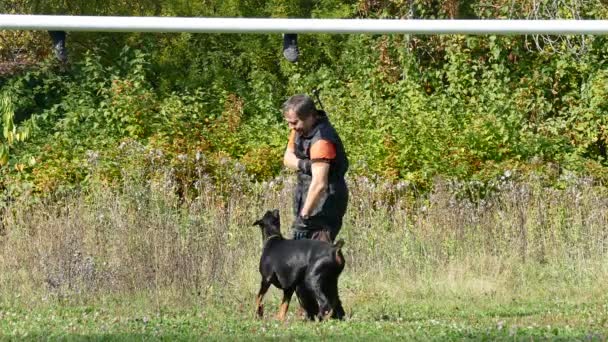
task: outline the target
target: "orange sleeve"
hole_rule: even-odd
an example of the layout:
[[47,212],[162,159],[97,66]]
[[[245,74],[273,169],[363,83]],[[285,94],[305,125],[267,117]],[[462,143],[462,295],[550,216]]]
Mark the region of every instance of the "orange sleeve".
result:
[[335,145],[331,142],[327,140],[319,140],[311,146],[310,153],[310,157],[311,161],[328,161],[332,160],[336,158],[336,149]]
[[287,149],[291,151],[295,151],[295,130],[291,130],[290,133],[288,142]]

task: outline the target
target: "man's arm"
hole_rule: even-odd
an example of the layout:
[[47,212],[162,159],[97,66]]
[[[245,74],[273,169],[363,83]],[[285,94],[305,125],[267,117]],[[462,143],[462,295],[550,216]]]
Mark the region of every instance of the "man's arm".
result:
[[308,216],[316,207],[323,193],[327,189],[328,185],[328,179],[330,167],[330,164],[326,162],[316,162],[311,165],[312,176],[312,180],[308,190],[308,194],[305,202],[299,214],[302,216]]
[[291,130],[288,142],[284,155],[283,163],[286,168],[293,170],[298,170],[298,164],[299,160],[295,154],[295,130]]
[[298,170],[298,164],[299,160],[296,156],[294,150],[288,147],[285,151],[283,163],[285,167],[286,167],[293,170]]
[[315,209],[319,203],[319,201],[326,190],[328,186],[328,182],[331,162],[336,158],[336,149],[334,144],[327,140],[319,140],[312,145],[310,151],[310,155],[312,163],[311,168],[312,179],[308,190],[308,194],[305,202],[299,214],[302,216],[310,215]]

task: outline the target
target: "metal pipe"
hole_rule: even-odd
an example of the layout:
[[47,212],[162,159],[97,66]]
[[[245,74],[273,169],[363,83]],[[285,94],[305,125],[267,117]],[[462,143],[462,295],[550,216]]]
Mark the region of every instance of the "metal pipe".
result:
[[248,18],[141,17],[77,16],[33,15],[0,15],[0,30],[50,30],[116,32],[181,32],[204,33],[314,33],[359,34],[363,33],[384,34],[394,33],[409,34],[575,34],[608,34],[608,20],[414,20],[382,19],[272,19]]

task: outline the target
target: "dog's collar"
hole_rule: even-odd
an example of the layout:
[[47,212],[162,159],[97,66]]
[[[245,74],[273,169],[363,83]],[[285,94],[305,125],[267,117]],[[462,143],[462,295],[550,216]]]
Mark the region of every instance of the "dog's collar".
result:
[[270,235],[267,239],[266,237],[265,242],[267,242],[272,239],[275,238],[279,238],[282,236],[279,234],[274,234]]

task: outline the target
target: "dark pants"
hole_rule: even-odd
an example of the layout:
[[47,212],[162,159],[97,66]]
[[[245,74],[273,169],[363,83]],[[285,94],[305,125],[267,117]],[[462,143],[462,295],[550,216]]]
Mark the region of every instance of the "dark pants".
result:
[[332,224],[324,224],[322,227],[315,229],[311,227],[313,229],[297,229],[300,227],[293,227],[293,240],[309,239],[325,241],[329,242],[333,242],[337,236],[341,229],[342,224],[342,220],[340,218],[339,222],[335,222]]
[[[325,231],[330,237],[330,241],[333,242],[342,228],[343,220],[348,204],[348,189],[343,178],[338,181],[330,182],[328,190],[323,196],[319,204],[305,224],[298,221],[297,216],[292,227],[293,231],[293,239],[316,239],[313,237],[317,231]],[[295,215],[298,215],[301,211],[306,199],[309,186],[312,179],[308,176],[303,176],[299,174],[298,183],[294,194],[293,209]]]

